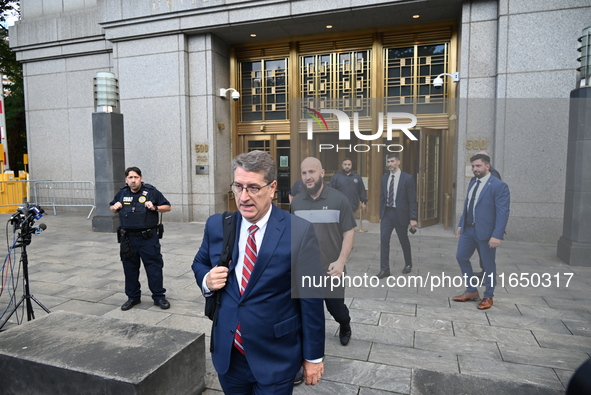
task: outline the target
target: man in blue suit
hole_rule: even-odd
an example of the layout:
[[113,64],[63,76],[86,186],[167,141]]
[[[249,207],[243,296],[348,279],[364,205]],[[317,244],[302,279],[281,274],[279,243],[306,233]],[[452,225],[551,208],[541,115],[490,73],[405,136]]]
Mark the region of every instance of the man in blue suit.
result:
[[479,248],[484,268],[484,283],[486,287],[484,297],[478,306],[480,310],[489,309],[493,304],[493,300],[496,277],[496,248],[500,246],[508,220],[510,208],[510,192],[506,183],[490,174],[490,158],[483,154],[476,154],[470,158],[472,168],[475,178],[470,182],[463,212],[456,233],[459,239],[456,257],[467,284],[465,292],[461,295],[454,297],[454,301],[463,302],[479,299],[479,294],[477,289],[478,279],[474,277],[470,259],[475,249]]
[[380,203],[380,238],[381,242],[380,255],[380,271],[377,277],[381,279],[390,276],[389,258],[390,248],[390,240],[392,232],[395,229],[402,248],[405,262],[403,273],[410,273],[412,269],[412,262],[411,247],[408,235],[409,226],[413,232],[417,225],[417,208],[415,180],[413,176],[400,170],[400,156],[396,153],[391,153],[386,156],[389,172],[383,176],[381,184]]
[[223,236],[222,216],[218,214],[207,219],[203,240],[192,266],[197,282],[207,298],[214,291],[221,292],[221,304],[212,334],[213,338],[212,360],[225,394],[291,394],[297,372],[303,365],[306,384],[315,385],[323,374],[324,341],[325,337],[322,291],[318,293],[319,298],[307,298],[308,295],[292,295],[292,281],[303,275],[320,275],[319,247],[311,224],[276,207],[271,203],[277,186],[276,164],[267,152],[254,151],[238,156],[232,161],[234,180],[232,187],[240,214],[236,216],[236,238],[229,268],[217,266],[222,252]]

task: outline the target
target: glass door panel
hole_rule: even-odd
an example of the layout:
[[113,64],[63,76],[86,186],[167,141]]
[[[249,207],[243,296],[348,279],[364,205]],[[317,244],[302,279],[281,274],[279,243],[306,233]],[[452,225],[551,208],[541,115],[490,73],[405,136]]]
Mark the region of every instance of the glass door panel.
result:
[[441,161],[441,131],[434,129],[422,128],[420,134],[420,151],[417,198],[418,198],[418,208],[419,226],[429,226],[439,222],[440,214],[440,181],[441,177],[440,173]]

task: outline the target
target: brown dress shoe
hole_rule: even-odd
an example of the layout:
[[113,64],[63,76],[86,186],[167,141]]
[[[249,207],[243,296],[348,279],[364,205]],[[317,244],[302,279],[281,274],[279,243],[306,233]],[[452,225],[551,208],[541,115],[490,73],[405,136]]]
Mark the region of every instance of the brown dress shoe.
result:
[[482,310],[489,309],[493,304],[493,299],[491,298],[483,298],[479,305],[478,304],[478,309]]
[[453,300],[459,302],[463,302],[477,300],[480,298],[478,292],[468,293],[469,292],[465,292],[461,295],[453,297]]

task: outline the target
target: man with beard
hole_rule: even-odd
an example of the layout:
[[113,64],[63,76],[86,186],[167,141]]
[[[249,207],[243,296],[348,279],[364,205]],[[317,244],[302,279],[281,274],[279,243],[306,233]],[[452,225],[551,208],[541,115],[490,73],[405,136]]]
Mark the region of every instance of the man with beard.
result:
[[382,177],[380,200],[380,245],[380,271],[377,277],[381,279],[390,276],[389,256],[390,250],[390,240],[392,232],[395,228],[403,252],[405,263],[402,273],[406,274],[412,271],[412,262],[411,247],[408,235],[409,224],[413,232],[417,225],[417,212],[416,189],[414,176],[400,170],[400,156],[396,153],[387,154],[387,164],[389,172]]
[[356,212],[359,206],[359,201],[361,201],[361,209],[364,210],[368,201],[364,184],[360,175],[352,170],[352,161],[348,158],[344,158],[342,162],[342,170],[334,175],[331,179],[329,186],[343,193],[349,199],[353,212]]
[[[305,187],[305,193],[300,193],[293,198],[291,206],[292,213],[307,220],[312,223],[320,246],[320,255],[324,273],[338,277],[343,276],[346,264],[353,246],[354,238],[354,229],[356,224],[349,201],[342,193],[324,184],[323,179],[325,172],[319,159],[312,157],[308,157],[301,164],[301,173],[302,181]],[[325,303],[328,311],[340,325],[339,332],[339,338],[342,345],[347,345],[351,337],[351,331],[349,310],[344,302],[344,286],[343,281],[339,281],[337,287],[325,291]]]
[[[479,263],[481,270],[480,272],[476,272],[475,271],[474,276],[476,276],[480,281],[485,273],[484,270],[484,266],[482,262],[482,259],[479,247],[477,247],[477,251],[479,256]],[[490,174],[500,180],[502,180],[500,173],[491,165],[489,169]],[[489,164],[490,162],[490,156],[488,152],[484,150],[480,150],[482,151],[475,152],[477,153],[474,155],[481,154],[485,155],[489,157]],[[477,178],[475,176],[471,181]]]
[[470,258],[473,254],[475,249],[479,248],[485,272],[484,282],[486,287],[484,297],[478,306],[480,310],[489,309],[493,304],[493,299],[496,277],[496,248],[500,246],[508,220],[510,205],[510,193],[507,184],[495,177],[490,176],[490,159],[487,155],[477,154],[470,158],[472,168],[475,178],[470,182],[463,212],[456,233],[459,238],[456,257],[461,270],[467,282],[465,292],[461,295],[453,297],[454,301],[463,302],[479,299],[479,293],[472,280],[473,274]]

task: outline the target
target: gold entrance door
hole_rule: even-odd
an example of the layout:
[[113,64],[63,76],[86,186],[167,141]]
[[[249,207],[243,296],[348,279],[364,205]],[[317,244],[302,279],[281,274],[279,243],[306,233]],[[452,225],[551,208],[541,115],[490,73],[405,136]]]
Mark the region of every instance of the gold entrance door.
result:
[[290,171],[291,163],[290,146],[291,142],[289,134],[277,134],[273,135],[253,135],[243,136],[244,139],[243,152],[248,152],[256,150],[268,151],[275,161],[277,168],[277,189],[274,201],[279,207],[285,210],[289,210],[289,191],[291,187],[290,182]]
[[421,128],[420,135],[419,170],[417,184],[418,214],[419,227],[429,226],[438,223],[441,215],[441,131],[436,129]]

